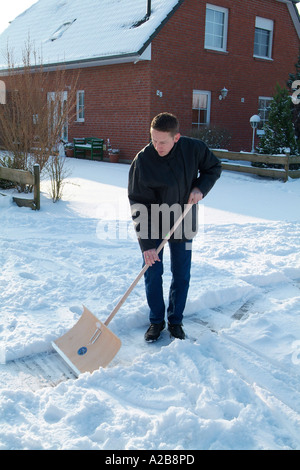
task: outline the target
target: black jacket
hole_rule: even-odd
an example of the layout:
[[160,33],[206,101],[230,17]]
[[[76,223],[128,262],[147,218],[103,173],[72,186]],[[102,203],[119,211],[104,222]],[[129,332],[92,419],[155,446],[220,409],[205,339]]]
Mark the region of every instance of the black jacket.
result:
[[[194,187],[198,187],[205,197],[221,175],[221,163],[202,141],[187,137],[181,137],[166,157],[160,157],[151,143],[138,153],[130,167],[128,187],[128,195],[131,206],[133,219],[142,251],[155,248],[155,240],[165,236],[161,228],[161,220],[157,236],[151,232],[153,221],[151,217],[151,206],[164,204],[168,206],[179,205],[182,209],[187,202],[191,191]],[[193,223],[192,233],[196,234],[196,205],[193,209],[192,223]],[[191,239],[183,229],[182,236],[177,236],[174,241]],[[175,216],[171,216],[170,227],[173,225]],[[143,223],[143,229],[147,225],[147,233],[140,228]],[[145,208],[148,210],[146,215]]]

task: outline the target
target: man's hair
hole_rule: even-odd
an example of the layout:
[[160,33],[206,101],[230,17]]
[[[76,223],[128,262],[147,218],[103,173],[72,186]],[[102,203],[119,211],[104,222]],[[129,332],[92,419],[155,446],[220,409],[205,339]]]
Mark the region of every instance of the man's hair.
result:
[[150,130],[153,129],[162,132],[168,132],[172,134],[173,136],[177,134],[179,131],[179,122],[176,116],[166,112],[163,112],[154,117],[151,123],[151,127]]

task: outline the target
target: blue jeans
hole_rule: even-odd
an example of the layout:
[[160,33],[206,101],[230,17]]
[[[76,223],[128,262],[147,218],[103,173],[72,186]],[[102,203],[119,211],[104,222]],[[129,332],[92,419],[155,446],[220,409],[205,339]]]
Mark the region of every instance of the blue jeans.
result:
[[[189,287],[191,266],[192,246],[192,242],[177,242],[175,243],[169,242],[171,265],[172,279],[169,294],[169,303],[167,311],[168,322],[171,324],[181,324]],[[158,254],[162,262],[157,262],[146,270],[144,277],[147,301],[150,309],[150,323],[156,324],[164,321],[165,315],[165,304],[163,294],[163,250]],[[157,247],[158,247],[161,241],[157,241]]]

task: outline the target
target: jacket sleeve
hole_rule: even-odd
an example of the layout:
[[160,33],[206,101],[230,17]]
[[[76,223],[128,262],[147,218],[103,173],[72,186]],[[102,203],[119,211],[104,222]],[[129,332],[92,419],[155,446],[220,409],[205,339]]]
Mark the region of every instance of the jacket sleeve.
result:
[[205,144],[202,141],[197,151],[198,151],[198,168],[200,173],[199,177],[195,180],[194,185],[198,187],[205,197],[212,188],[217,180],[220,178],[222,170],[221,162]]
[[142,252],[156,248],[156,242],[150,238],[151,228],[150,220],[151,214],[151,204],[156,202],[155,191],[143,184],[142,174],[139,164],[138,159],[135,159],[131,165],[129,173],[128,186],[128,196],[130,204],[132,218],[137,236]]

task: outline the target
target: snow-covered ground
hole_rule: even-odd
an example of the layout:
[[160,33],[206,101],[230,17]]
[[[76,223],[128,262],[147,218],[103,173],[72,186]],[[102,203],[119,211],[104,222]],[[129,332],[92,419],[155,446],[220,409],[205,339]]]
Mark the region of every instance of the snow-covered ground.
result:
[[[100,162],[68,160],[72,174],[65,187],[63,200],[53,205],[47,193],[47,181],[42,182],[41,210],[37,212],[14,205],[10,196],[0,196],[1,323],[0,330],[0,449],[146,449],[150,450],[243,449],[300,449],[300,260],[299,251],[300,229],[300,180],[287,183],[225,172],[200,207],[202,227],[194,243],[192,279],[185,315],[184,327],[189,339],[171,341],[165,330],[157,343],[145,344],[143,336],[149,322],[142,279],[108,327],[122,340],[122,348],[108,367],[65,381],[54,387],[29,387],[22,369],[17,376],[13,366],[18,358],[51,350],[51,342],[70,329],[80,317],[83,303],[101,320],[105,320],[140,270],[142,260],[130,219],[126,188],[129,166]],[[165,290],[167,295],[170,278],[166,247]]]

